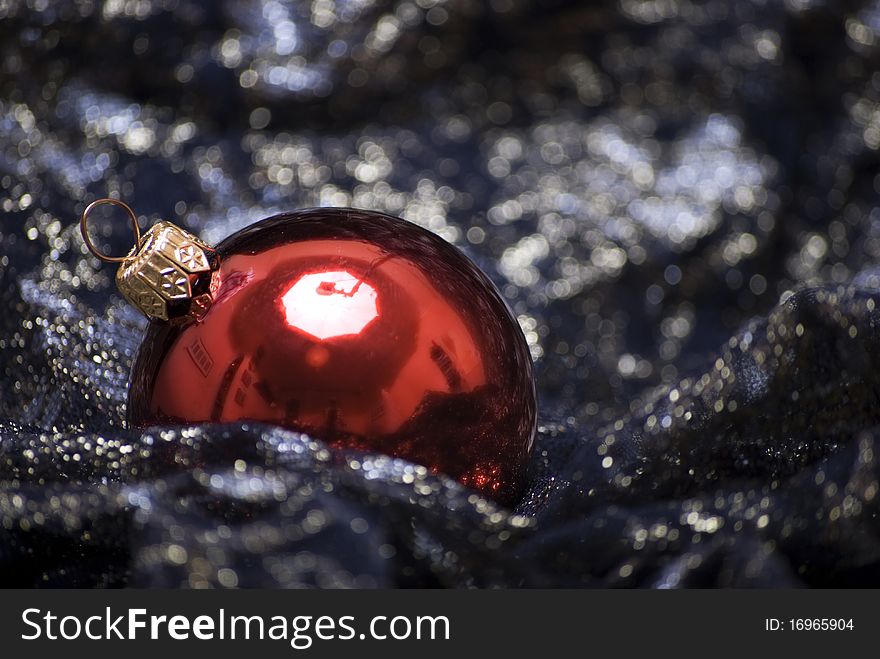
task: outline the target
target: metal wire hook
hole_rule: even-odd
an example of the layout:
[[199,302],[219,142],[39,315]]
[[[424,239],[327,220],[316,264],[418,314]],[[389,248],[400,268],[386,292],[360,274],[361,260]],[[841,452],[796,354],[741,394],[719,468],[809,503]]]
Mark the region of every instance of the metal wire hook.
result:
[[94,244],[89,235],[87,223],[88,217],[98,206],[105,205],[113,205],[122,208],[128,215],[134,230],[135,238],[135,246],[140,243],[141,234],[137,217],[133,210],[126,204],[120,200],[108,198],[95,200],[88,205],[81,216],[80,225],[82,235],[86,245],[91,253],[100,259],[106,262],[122,262],[128,259],[128,255],[120,257],[107,255],[100,251]]

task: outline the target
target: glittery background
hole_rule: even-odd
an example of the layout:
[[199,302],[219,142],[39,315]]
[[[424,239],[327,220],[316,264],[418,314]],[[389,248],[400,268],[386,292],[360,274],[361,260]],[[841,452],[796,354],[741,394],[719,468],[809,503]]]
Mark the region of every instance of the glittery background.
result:
[[[0,586],[340,587],[399,586],[859,586],[880,584],[880,446],[880,271],[874,266],[880,250],[880,4],[875,0],[621,0],[617,2],[414,0],[204,0],[0,0]],[[77,217],[89,200],[115,194],[151,219],[168,218],[213,242],[263,216],[307,205],[356,206],[400,215],[460,246],[495,279],[518,316],[536,361],[542,412],[527,494],[512,512],[418,466],[380,456],[337,452],[299,434],[254,424],[158,428],[143,434],[124,429],[126,382],[145,322],[114,293],[112,269],[89,256],[78,233]],[[125,222],[97,226],[104,248],[127,252],[131,238]]]

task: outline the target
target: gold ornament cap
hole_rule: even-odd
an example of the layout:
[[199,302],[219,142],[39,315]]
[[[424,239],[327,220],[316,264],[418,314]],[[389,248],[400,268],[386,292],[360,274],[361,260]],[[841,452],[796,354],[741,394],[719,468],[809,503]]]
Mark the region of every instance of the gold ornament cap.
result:
[[[116,199],[99,199],[88,205],[81,218],[80,228],[87,247],[96,256],[102,260],[121,263],[116,275],[116,283],[122,295],[148,318],[173,323],[197,321],[208,311],[219,287],[219,257],[216,251],[192,234],[167,221],[159,221],[141,235],[136,214],[128,205]],[[91,241],[87,224],[89,215],[100,205],[114,205],[126,211],[134,229],[135,245],[126,257],[104,255]]]

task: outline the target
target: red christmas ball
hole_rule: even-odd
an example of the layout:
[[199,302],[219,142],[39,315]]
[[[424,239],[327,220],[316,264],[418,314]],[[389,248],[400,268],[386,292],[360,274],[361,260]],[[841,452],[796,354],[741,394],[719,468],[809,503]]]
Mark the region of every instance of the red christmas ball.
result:
[[140,427],[156,424],[252,420],[282,425],[335,445],[385,453],[425,465],[502,502],[511,502],[519,492],[535,431],[536,401],[530,356],[523,334],[495,287],[481,271],[455,247],[416,225],[379,213],[342,209],[312,209],[270,217],[234,234],[215,248],[219,262],[212,303],[200,320],[181,324],[151,321],[134,365],[128,405],[130,425]]

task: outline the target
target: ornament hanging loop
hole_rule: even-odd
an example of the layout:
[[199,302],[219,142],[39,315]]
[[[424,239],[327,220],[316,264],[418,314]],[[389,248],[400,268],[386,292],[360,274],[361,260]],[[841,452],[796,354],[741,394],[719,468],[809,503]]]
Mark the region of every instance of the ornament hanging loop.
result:
[[[116,199],[104,198],[90,203],[82,214],[80,226],[85,243],[90,252],[103,261],[121,263],[116,274],[116,282],[120,292],[128,301],[150,319],[175,323],[200,320],[210,307],[220,284],[220,260],[216,250],[202,242],[198,237],[169,222],[160,220],[147,229],[142,237],[136,214],[126,203]],[[112,205],[121,208],[127,213],[134,232],[135,244],[126,256],[111,256],[99,250],[91,240],[88,230],[88,218],[101,205]]]
[[140,243],[141,235],[137,217],[133,210],[126,204],[120,200],[109,198],[102,198],[94,201],[88,205],[81,216],[80,223],[81,232],[86,245],[90,252],[95,256],[105,262],[123,262],[129,259],[131,254],[120,257],[108,255],[102,252],[96,247],[92,241],[88,231],[88,219],[90,214],[98,207],[104,205],[112,205],[121,208],[127,213],[134,231],[135,243],[136,248]]

